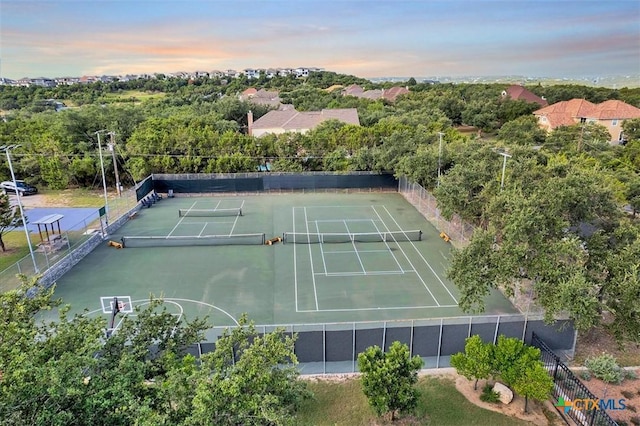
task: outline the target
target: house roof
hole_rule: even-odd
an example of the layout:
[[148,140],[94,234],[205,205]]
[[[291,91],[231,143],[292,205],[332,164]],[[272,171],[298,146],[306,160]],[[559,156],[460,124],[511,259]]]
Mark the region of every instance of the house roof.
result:
[[382,97],[392,102],[394,102],[398,96],[409,93],[408,89],[409,88],[396,86],[389,89],[383,91]]
[[531,103],[536,103],[543,107],[549,104],[546,100],[536,95],[522,86],[518,85],[510,85],[505,91],[506,95],[515,100],[522,100]]
[[599,120],[626,119],[640,118],[640,109],[619,100],[609,100],[596,105],[593,111],[591,111],[587,118],[594,118]]
[[562,114],[571,118],[582,117],[588,117],[596,106],[592,103],[584,99],[571,99],[573,100],[559,102],[542,108],[533,112],[534,115],[544,115],[548,116],[552,114]]
[[299,130],[306,130],[314,128],[322,122],[331,119],[336,119],[345,123],[359,125],[359,120],[356,108],[348,109],[324,109],[320,111],[300,112],[293,109],[270,111],[266,114],[254,122],[252,128],[254,129],[270,129],[279,128],[292,131]]

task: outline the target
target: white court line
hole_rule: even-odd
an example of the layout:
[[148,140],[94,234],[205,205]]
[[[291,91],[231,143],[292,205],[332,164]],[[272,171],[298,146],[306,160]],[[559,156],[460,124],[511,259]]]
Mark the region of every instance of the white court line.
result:
[[[352,245],[354,249],[356,255],[360,264],[362,271],[366,273],[366,270],[364,266],[360,256],[354,240],[352,238]],[[350,234],[349,228],[347,223],[345,219],[343,222],[346,228],[348,234]]]
[[349,308],[333,309],[311,310],[304,310],[298,311],[302,313],[321,312],[340,312],[363,311],[376,311],[393,310],[416,309],[423,309],[446,308],[457,308],[460,306],[456,305],[441,305],[435,306],[431,305],[421,306],[412,306],[390,307],[363,308]]
[[[297,253],[296,248],[297,244],[293,243],[293,256],[294,278],[294,287],[295,307],[297,313],[298,311],[298,296],[297,273]],[[295,233],[296,228],[295,227],[295,207],[292,207],[293,232]]]
[[[229,236],[231,236],[232,235],[239,217],[241,217],[238,215],[237,214],[233,223],[233,225],[230,232],[229,231]],[[240,208],[241,210],[244,205],[245,200],[242,200],[242,202]]]
[[[338,254],[353,253],[352,249],[347,251],[340,250],[336,250],[334,251],[326,251],[323,253],[328,254]],[[388,250],[360,250],[360,253],[388,253]]]
[[[350,222],[371,222],[380,221],[370,218],[368,219],[348,219],[345,221]],[[324,222],[328,223],[337,222],[343,222],[346,220],[342,219],[333,219],[331,220],[316,220],[315,222]]]
[[198,236],[202,236],[202,235],[204,232],[208,224],[208,222],[205,222]]
[[389,275],[401,275],[407,272],[416,272],[412,270],[394,270],[392,271],[384,271],[362,272],[357,271],[355,272],[341,272],[321,273],[319,272],[315,275],[326,276],[338,277],[361,276],[366,276]]
[[[313,285],[315,301],[316,306],[316,310],[318,310],[319,306],[318,305],[318,299],[316,285],[315,276],[314,272],[313,259],[311,247],[311,244],[309,244],[309,250],[310,262],[311,270]],[[307,210],[305,206],[304,209],[304,217],[306,226],[307,234],[309,234],[309,227],[308,223],[309,223],[307,215]]]
[[[321,241],[320,244],[320,248],[322,259],[324,271],[325,276],[327,274],[327,270],[325,257],[324,254],[323,245]],[[320,233],[320,231],[318,225],[318,221],[315,221],[316,230],[319,235]]]
[[[399,262],[385,238],[384,242],[389,252],[392,256],[398,266],[399,269],[402,270],[402,267]],[[373,220],[372,219],[372,223],[378,233],[381,234],[380,230]],[[386,226],[383,221],[382,223],[384,227],[385,226],[386,228]],[[375,209],[372,205],[372,207],[375,212]]]
[[[411,240],[410,242],[414,249],[422,259],[432,272],[444,288],[454,301],[456,303],[458,303],[457,299],[456,299],[442,280],[429,263],[422,255],[415,245]],[[399,225],[395,219],[383,204],[383,208],[387,211],[387,213],[400,229]]]
[[[437,305],[440,306],[440,304],[433,294],[420,274],[416,272],[416,274],[423,285],[428,292],[434,300]],[[399,249],[403,254],[405,258],[413,269],[416,270],[416,268],[408,257],[401,245],[397,244]],[[380,219],[384,224],[384,222],[374,206],[370,206],[373,210]],[[391,232],[386,224],[384,225],[388,232]],[[398,226],[399,230],[401,228]],[[398,225],[397,223],[396,221],[396,225]],[[386,209],[387,208],[383,206]]]
[[[171,236],[185,218],[186,216],[181,217],[178,222],[174,227],[169,233],[167,236],[167,237]],[[194,202],[188,210],[190,210],[194,208],[197,202],[198,201],[194,201]]]

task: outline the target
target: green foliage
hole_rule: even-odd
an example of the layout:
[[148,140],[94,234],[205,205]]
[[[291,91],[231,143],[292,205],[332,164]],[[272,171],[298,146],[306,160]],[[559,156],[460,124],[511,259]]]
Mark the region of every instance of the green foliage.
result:
[[552,392],[554,383],[552,378],[543,364],[539,359],[529,360],[517,379],[513,384],[513,389],[519,394],[525,397],[525,412],[527,411],[528,403],[528,399],[532,398],[539,401],[544,401],[548,399]]
[[488,383],[483,386],[482,392],[480,396],[480,400],[484,402],[492,403],[496,403],[500,402],[500,394],[497,392],[493,390],[493,386]]
[[20,214],[19,209],[16,209],[11,206],[9,196],[3,193],[0,193],[0,247],[4,253],[6,250],[5,244],[3,239],[3,235],[12,230],[19,225],[20,218]]
[[579,377],[583,380],[586,381],[590,381],[592,377],[590,372],[588,370],[584,370],[579,373]]
[[[153,299],[145,306],[136,308],[135,315],[121,318],[119,329],[105,340],[105,318],[80,315],[68,318],[68,308],[52,298],[53,287],[46,289],[23,277],[24,283],[20,289],[0,294],[0,416],[6,425],[67,425],[244,424],[266,425],[291,423],[296,409],[309,394],[303,381],[297,380],[298,372],[294,366],[293,337],[284,335],[282,330],[260,336],[244,316],[238,328],[227,332],[217,343],[215,351],[198,360],[184,351],[188,346],[202,340],[207,325],[204,320],[179,321],[165,309],[161,301]],[[59,313],[59,320],[46,323],[37,321],[38,313],[44,309],[56,309]]]
[[624,369],[624,379],[633,380],[639,379],[637,374],[634,370],[630,369]]
[[465,352],[452,355],[450,362],[457,372],[470,380],[475,378],[474,389],[477,389],[477,384],[479,379],[487,379],[493,371],[493,345],[489,343],[484,343],[478,334],[466,339],[465,346]]
[[299,372],[295,366],[297,362],[293,347],[295,338],[285,334],[284,330],[279,329],[262,337],[256,330],[254,325],[243,315],[238,327],[226,332],[216,343],[215,351],[204,356],[195,390],[189,422],[194,424],[263,425],[291,423],[294,415],[302,402],[311,396],[307,390],[305,382],[297,380]]
[[418,356],[411,357],[407,346],[396,341],[391,344],[389,351],[385,353],[377,346],[373,346],[358,355],[358,367],[362,375],[362,386],[371,406],[379,417],[388,412],[391,416],[391,420],[395,419],[396,412],[403,413],[411,413],[416,407],[418,394],[414,386],[417,381],[417,373],[421,368],[424,361]]
[[612,383],[619,384],[625,379],[625,372],[617,363],[616,358],[609,354],[603,354],[599,356],[587,358],[585,361],[585,365],[590,372],[596,377],[608,383]]

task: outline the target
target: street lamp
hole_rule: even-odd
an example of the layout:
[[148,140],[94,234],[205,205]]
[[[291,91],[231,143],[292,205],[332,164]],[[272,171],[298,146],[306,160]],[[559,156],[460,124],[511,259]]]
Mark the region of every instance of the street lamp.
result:
[[11,161],[10,150],[22,146],[20,145],[9,145],[7,146],[0,146],[0,150],[4,150],[6,154],[9,167],[16,195],[21,218],[27,241],[35,272],[36,274],[40,273],[36,262],[35,257],[31,243],[26,221],[21,203],[20,192],[18,188],[14,172]]
[[107,131],[103,129],[97,131],[93,133],[97,135],[99,150],[99,156],[102,175],[103,190],[104,194],[105,204],[105,224],[108,228],[108,201],[106,181],[104,165],[103,160],[101,144],[100,139],[100,133]]
[[442,132],[438,132],[439,138],[439,149],[438,160],[437,181],[437,187],[439,187],[440,183],[441,171],[441,167],[442,147],[443,137],[444,133]]
[[504,152],[499,152],[499,154],[503,156],[503,164],[502,171],[501,184],[500,188],[502,192],[502,190],[504,186],[505,174],[507,158],[511,158],[512,156]]

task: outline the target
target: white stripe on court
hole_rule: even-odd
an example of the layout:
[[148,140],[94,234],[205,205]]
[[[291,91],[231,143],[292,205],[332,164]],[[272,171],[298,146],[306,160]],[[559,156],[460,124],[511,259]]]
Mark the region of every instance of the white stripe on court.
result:
[[[324,254],[323,245],[321,241],[320,242],[320,248],[322,259],[324,271],[325,276],[327,272],[326,262]],[[318,225],[318,221],[315,221],[316,230],[319,235],[320,233],[320,231]]]
[[[238,220],[240,216],[239,214],[236,216],[231,229],[229,233],[229,236],[232,236],[234,230]],[[241,210],[244,205],[244,201],[243,199],[240,208]]]
[[[297,313],[298,311],[298,298],[297,265],[297,253],[296,248],[297,244],[293,243],[293,256],[294,278],[294,289],[295,307]],[[295,234],[295,207],[292,208],[293,231]]]
[[416,272],[413,270],[393,270],[391,271],[383,271],[361,272],[339,272],[321,273],[319,272],[315,274],[321,276],[334,277],[338,277],[361,276],[366,276],[389,275],[401,275],[407,272]]
[[[445,284],[429,263],[420,252],[412,241],[410,242],[414,249],[422,259],[432,272],[444,288],[454,301],[456,303],[458,303],[458,301],[453,295]],[[399,225],[395,219],[383,204],[383,208],[387,211],[387,213],[396,224],[399,228]]]
[[[311,249],[311,244],[309,244],[309,248],[310,264],[314,293],[316,309],[317,311],[319,308],[318,303],[318,299],[316,285],[314,270],[312,250]],[[307,234],[309,234],[309,227],[308,223],[309,223],[307,215],[307,210],[305,206],[304,209],[304,216],[306,227]]]
[[[389,252],[392,256],[398,266],[399,269],[402,270],[402,267],[399,262],[385,238],[385,240],[384,242]],[[373,220],[372,219],[372,223],[378,233],[381,234],[380,230]],[[383,224],[385,227],[384,223],[383,221]]]
[[302,310],[297,312],[305,313],[324,312],[341,312],[364,311],[376,311],[393,310],[416,309],[423,309],[446,308],[457,308],[460,306],[456,305],[441,305],[435,306],[431,305],[423,306],[403,306],[393,307],[359,308],[351,308],[333,309],[311,310]]
[[[416,274],[423,285],[428,292],[434,300],[437,305],[440,306],[440,304],[433,294],[420,274],[420,273],[416,272]],[[416,271],[416,268],[408,257],[404,250],[400,244],[398,244],[398,247],[411,267]],[[384,222],[379,214],[375,208],[375,206],[371,206],[371,207],[375,213],[380,219],[384,225],[388,232],[391,232],[388,227]],[[399,229],[403,229],[401,228],[398,226]],[[386,211],[386,207],[382,206],[384,207]],[[397,223],[396,221],[396,225],[398,225]]]
[[[167,236],[167,237],[171,236],[185,218],[186,216],[181,217],[178,222],[174,227],[169,233]],[[198,201],[194,202],[188,210],[190,210],[194,208],[197,202]]]
[[[361,258],[359,254],[354,240],[352,238],[352,244],[356,255],[360,264],[362,271],[362,272],[366,272],[366,270],[364,266]],[[348,234],[351,234],[349,230],[349,228],[346,221],[343,221],[346,228]]]

